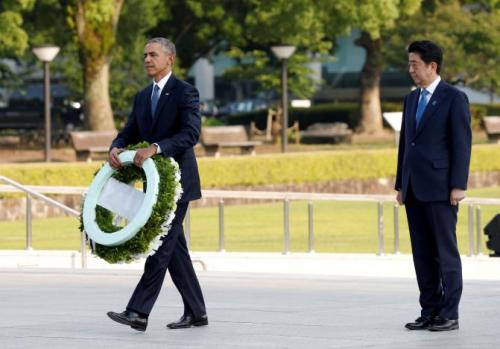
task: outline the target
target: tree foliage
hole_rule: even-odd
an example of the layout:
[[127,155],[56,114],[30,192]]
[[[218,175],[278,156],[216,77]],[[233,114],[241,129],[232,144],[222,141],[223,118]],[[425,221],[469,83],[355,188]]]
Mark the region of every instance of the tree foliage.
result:
[[226,70],[225,75],[228,79],[244,80],[252,78],[257,80],[264,90],[273,90],[281,94],[280,79],[280,70],[281,64],[271,51],[272,45],[291,45],[296,46],[296,52],[288,59],[289,89],[295,95],[301,97],[309,97],[314,93],[315,85],[310,70],[307,65],[311,58],[323,53],[327,53],[332,46],[332,42],[327,38],[324,23],[318,20],[321,8],[312,0],[277,0],[273,1],[257,0],[249,0],[247,11],[244,17],[242,31],[242,41],[232,44],[227,54],[235,60],[236,65]]
[[148,36],[162,36],[170,39],[175,43],[177,51],[177,67],[181,69],[181,74],[191,67],[197,59],[219,52],[224,49],[227,42],[238,43],[242,41],[243,31],[242,22],[248,7],[247,1],[217,0],[163,0],[162,4],[165,9],[164,15],[160,16],[158,24],[147,32]]
[[[174,73],[182,77],[199,57],[212,57],[221,51],[227,53],[237,63],[225,72],[225,77],[233,81],[249,80],[258,81],[262,89],[280,92],[280,63],[271,52],[270,47],[277,44],[291,44],[298,48],[289,60],[289,87],[292,93],[301,97],[311,97],[315,87],[307,63],[333,51],[338,35],[357,28],[362,33],[356,43],[365,49],[367,54],[362,73],[361,111],[364,119],[361,129],[368,132],[381,129],[381,117],[378,91],[382,69],[389,65],[406,69],[406,47],[412,40],[426,38],[438,42],[445,50],[443,77],[452,82],[459,82],[498,93],[500,88],[500,0],[490,0],[264,0],[126,0],[0,0],[0,58],[13,58],[32,66],[36,61],[28,47],[51,42],[61,47],[61,51],[51,68],[61,76],[77,96],[84,98],[89,88],[89,83],[103,65],[108,65],[109,71],[109,91],[114,114],[123,116],[130,108],[134,94],[148,82],[142,65],[144,43],[148,37],[161,36],[170,38],[177,46],[178,57]],[[4,80],[15,77],[6,75],[8,68],[0,62],[0,77]],[[104,93],[97,93],[99,99]]]
[[452,83],[463,83],[469,86],[485,89],[496,93],[500,92],[500,1],[491,1],[427,0],[416,14],[403,22],[386,46],[386,55],[390,65],[404,67],[407,61],[405,50],[408,43],[417,40],[427,39],[435,41],[443,48],[444,54],[443,69],[441,75],[448,81]]
[[[32,9],[35,0],[2,0],[0,4],[0,57],[15,59],[25,53],[28,47],[28,34],[24,28],[23,13],[30,11]],[[0,60],[0,80],[4,81],[3,86],[11,85],[16,78],[7,64],[6,64]]]
[[22,55],[28,47],[28,35],[23,27],[23,18],[22,14],[27,11],[31,10],[34,4],[35,0],[3,0],[0,4],[0,56],[14,57]]
[[330,17],[337,18],[342,18],[341,23],[351,29],[359,29],[361,33],[355,44],[363,48],[367,54],[361,73],[360,109],[361,115],[361,121],[357,131],[369,133],[376,133],[382,131],[382,117],[380,101],[380,80],[385,61],[383,49],[387,41],[397,30],[403,18],[414,14],[420,6],[420,0],[338,0],[327,5],[330,16],[325,16],[324,20],[330,21]]

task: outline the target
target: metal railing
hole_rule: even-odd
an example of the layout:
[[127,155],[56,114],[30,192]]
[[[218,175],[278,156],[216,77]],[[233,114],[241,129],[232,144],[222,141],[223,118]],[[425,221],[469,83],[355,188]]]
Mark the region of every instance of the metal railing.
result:
[[[315,249],[314,222],[314,201],[336,201],[371,202],[376,205],[377,223],[377,255],[385,255],[384,232],[384,204],[388,203],[393,204],[393,228],[394,240],[393,253],[398,254],[400,250],[399,227],[399,210],[400,206],[396,203],[394,195],[335,194],[319,193],[287,192],[242,191],[210,190],[203,190],[202,194],[204,198],[218,199],[219,223],[219,231],[218,252],[225,252],[225,204],[224,199],[278,200],[283,202],[283,253],[287,255],[290,251],[290,201],[308,201],[308,252],[313,253]],[[481,255],[481,205],[500,205],[500,199],[482,198],[466,198],[460,205],[468,207],[468,252],[466,256]],[[79,212],[69,208],[41,194],[76,194],[83,195],[86,191],[87,187],[23,186],[0,175],[0,180],[7,182],[10,186],[0,185],[0,192],[15,192],[22,191],[27,193],[27,200],[30,200],[29,196],[34,196],[63,209],[73,215],[79,215]],[[190,246],[191,238],[190,209],[188,208],[184,222],[185,233],[188,246]],[[31,216],[28,212],[30,204],[27,204],[27,246],[31,244]],[[85,251],[84,236],[82,233],[82,251]],[[473,235],[476,229],[476,236]]]
[[[42,194],[42,192],[48,193],[34,186],[26,186],[19,183],[4,176],[0,176],[0,180],[8,184],[7,186],[3,185],[0,186],[0,192],[23,192],[26,196],[26,250],[32,250],[32,197],[36,198],[50,205],[60,209],[72,216],[79,217],[80,212],[69,207],[53,199]],[[80,241],[81,263],[82,268],[86,268],[87,264],[86,247],[86,240],[85,233],[81,231]],[[52,193],[59,194],[65,190],[63,189]],[[84,192],[80,192],[81,196]]]
[[[399,206],[395,199],[395,195],[344,194],[333,194],[294,192],[236,191],[212,190],[203,190],[202,194],[204,198],[215,198],[220,200],[219,205],[219,251],[224,252],[224,240],[225,236],[224,225],[224,199],[244,199],[267,200],[279,200],[283,202],[283,217],[284,221],[283,226],[283,253],[286,254],[290,253],[290,239],[289,206],[290,201],[308,201],[308,253],[314,253],[314,201],[336,201],[369,202],[376,204],[377,220],[377,255],[381,255],[385,254],[384,234],[384,204],[388,203],[393,204],[393,229],[394,239],[393,254],[400,254],[399,223]],[[466,256],[481,255],[481,237],[482,233],[481,228],[481,205],[500,205],[500,199],[484,198],[475,198],[471,197],[464,200],[460,205],[468,207],[468,240],[469,248]],[[476,223],[474,226],[474,206],[476,210]],[[474,229],[476,229],[476,237],[474,240]],[[186,218],[189,220],[189,211]],[[187,226],[187,231],[191,228]]]

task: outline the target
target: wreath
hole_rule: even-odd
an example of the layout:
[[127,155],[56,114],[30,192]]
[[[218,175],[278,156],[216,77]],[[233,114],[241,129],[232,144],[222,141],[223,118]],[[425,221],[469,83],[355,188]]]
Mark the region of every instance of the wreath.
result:
[[[131,262],[154,252],[161,245],[163,236],[167,234],[175,215],[176,204],[182,193],[182,188],[180,182],[180,171],[179,166],[173,158],[166,158],[161,155],[154,155],[152,159],[159,174],[158,195],[150,216],[145,225],[141,227],[134,237],[122,244],[115,246],[106,246],[90,240],[91,250],[96,255],[110,263]],[[145,171],[141,168],[130,163],[114,171],[112,177],[121,182],[132,185],[137,182],[142,182],[144,187],[147,185]],[[114,214],[100,205],[95,205],[95,221],[100,230],[105,233],[113,233],[124,227],[117,225]],[[150,143],[142,142],[127,147],[126,150],[135,150],[148,147]],[[85,231],[83,213],[84,197],[80,218],[80,231]]]

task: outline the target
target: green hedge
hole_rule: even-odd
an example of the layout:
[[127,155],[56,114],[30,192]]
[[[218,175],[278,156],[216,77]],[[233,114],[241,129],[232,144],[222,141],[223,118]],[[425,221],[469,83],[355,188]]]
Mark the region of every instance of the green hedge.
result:
[[500,103],[495,103],[497,104],[487,104],[483,106],[485,106],[487,111],[487,115],[496,116],[500,116]]
[[[351,150],[280,154],[252,156],[240,156],[216,158],[198,158],[203,188],[220,188],[239,185],[246,185],[308,183],[320,181],[350,179],[368,179],[394,176],[396,164],[396,149],[384,149],[380,150]],[[88,164],[84,163],[46,164],[34,163],[36,164],[0,164],[0,174],[25,184],[38,185],[88,186],[96,169],[100,167],[99,163]],[[470,171],[500,171],[500,145],[474,145]]]
[[0,174],[26,185],[68,186],[89,186],[96,170],[100,168],[102,164],[100,162],[88,163],[75,163],[44,163],[0,164]]
[[[319,104],[307,109],[299,108],[291,108],[289,112],[290,125],[299,120],[299,125],[301,129],[305,129],[309,126],[315,123],[321,123],[344,122],[352,129],[356,128],[359,123],[360,118],[359,107],[359,103],[327,103],[323,104]],[[258,129],[265,129],[267,121],[267,110],[245,113],[233,116],[229,116],[225,118],[226,123],[230,125],[249,125],[251,121],[255,121]],[[477,130],[482,127],[482,118],[486,115],[500,115],[500,104],[471,104],[472,124],[473,128]],[[382,112],[402,111],[402,103],[386,102],[382,102]]]

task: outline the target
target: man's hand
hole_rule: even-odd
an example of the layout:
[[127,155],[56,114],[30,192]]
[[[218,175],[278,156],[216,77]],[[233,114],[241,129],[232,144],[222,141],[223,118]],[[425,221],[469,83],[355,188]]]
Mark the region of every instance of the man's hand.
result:
[[121,161],[119,160],[118,155],[125,149],[121,148],[113,147],[109,153],[109,162],[112,168],[117,169],[121,167],[122,167]]
[[398,191],[397,194],[396,199],[399,205],[402,206],[404,205],[404,203],[402,199],[402,195],[401,191]]
[[157,153],[157,145],[153,144],[146,148],[142,148],[137,150],[133,161],[136,166],[141,167],[146,160],[151,157]]
[[453,188],[450,194],[450,204],[454,206],[458,205],[459,202],[465,198],[465,190],[460,189],[456,188]]

